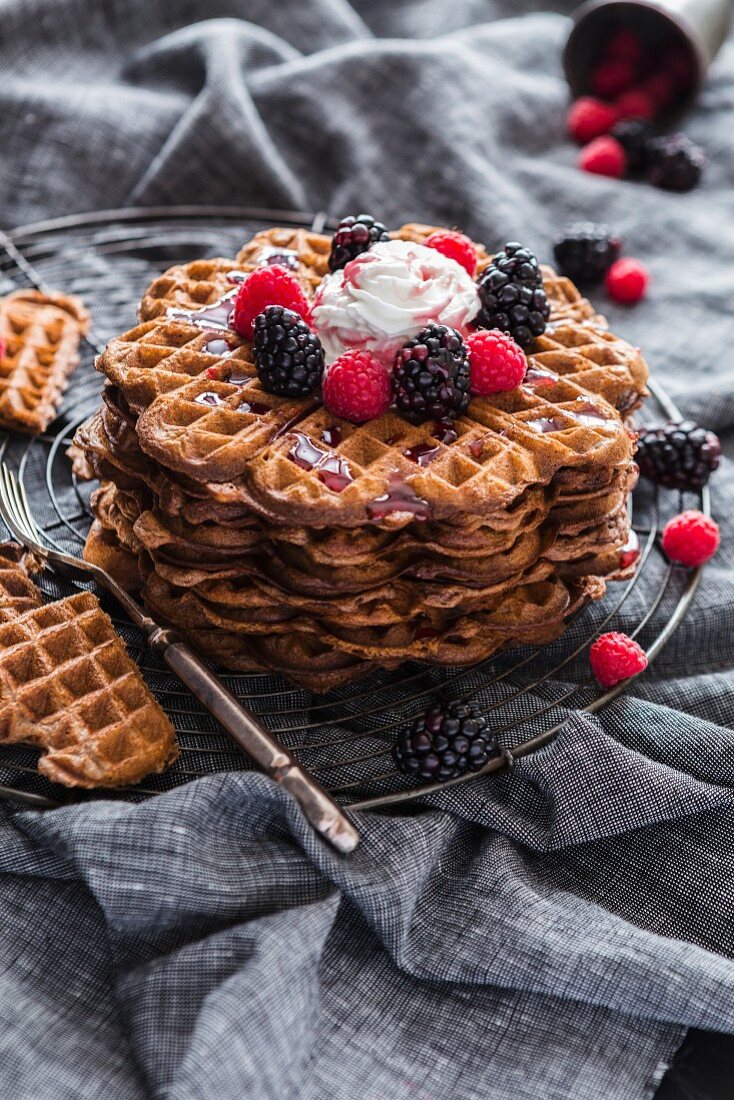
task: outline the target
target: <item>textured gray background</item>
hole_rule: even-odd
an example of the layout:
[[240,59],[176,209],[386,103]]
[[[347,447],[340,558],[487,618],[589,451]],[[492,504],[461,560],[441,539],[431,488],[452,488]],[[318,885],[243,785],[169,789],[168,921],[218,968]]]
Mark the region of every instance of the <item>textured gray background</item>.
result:
[[[314,838],[287,797],[259,775],[212,777],[139,806],[104,803],[3,820],[0,844],[0,1084],[13,1100],[114,1098],[359,1100],[639,1100],[650,1095],[689,1025],[734,1032],[732,829],[734,814],[732,517],[734,486],[728,463],[715,481],[714,508],[725,535],[689,618],[652,671],[598,719],[576,717],[556,743],[519,765],[515,774],[441,796],[421,813],[362,817],[363,845],[350,859],[338,859]],[[491,245],[518,235],[547,258],[549,240],[568,215],[610,219],[654,273],[650,300],[633,311],[608,310],[616,329],[639,344],[684,410],[726,435],[733,420],[734,199],[731,106],[734,99],[734,48],[726,46],[688,130],[708,148],[712,161],[701,190],[683,197],[581,175],[562,129],[567,96],[558,66],[567,20],[513,2],[290,0],[113,0],[4,0],[0,5],[0,216],[6,225],[76,210],[135,203],[212,202],[373,212],[391,223],[418,218],[460,225]]]

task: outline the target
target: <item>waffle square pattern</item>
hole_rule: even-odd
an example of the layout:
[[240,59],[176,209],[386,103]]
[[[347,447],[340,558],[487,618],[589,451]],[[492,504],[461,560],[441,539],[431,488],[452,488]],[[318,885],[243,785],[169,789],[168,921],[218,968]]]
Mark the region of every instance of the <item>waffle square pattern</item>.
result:
[[149,691],[94,594],[85,591],[48,604],[28,576],[20,550],[12,545],[0,546],[0,744],[26,744],[40,749],[39,771],[53,781],[72,787],[115,787],[131,785],[171,764],[178,754],[174,732],[167,717]]
[[39,433],[46,429],[54,416],[70,377],[78,363],[80,338],[89,330],[89,316],[79,298],[60,294],[47,294],[32,290],[20,290],[0,298],[0,340],[4,348],[0,361],[0,427],[31,433]]

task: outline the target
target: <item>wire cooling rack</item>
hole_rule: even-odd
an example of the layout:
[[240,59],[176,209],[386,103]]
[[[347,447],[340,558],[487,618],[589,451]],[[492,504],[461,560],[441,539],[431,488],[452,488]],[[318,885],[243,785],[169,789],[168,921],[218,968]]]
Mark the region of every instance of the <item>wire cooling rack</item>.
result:
[[[605,599],[576,613],[561,640],[542,647],[516,649],[463,669],[437,669],[410,663],[319,697],[270,674],[221,674],[224,681],[341,804],[352,809],[378,808],[409,801],[439,788],[425,784],[417,787],[393,765],[392,748],[397,731],[418,716],[436,695],[471,696],[479,701],[501,745],[518,758],[551,741],[573,710],[596,711],[625,689],[623,684],[601,694],[588,672],[588,646],[602,630],[622,629],[642,642],[652,663],[687,612],[700,574],[669,565],[659,550],[658,533],[667,515],[682,508],[680,497],[641,483],[633,497],[633,526],[640,539],[640,555],[633,579],[610,586]],[[76,480],[65,452],[76,428],[99,404],[102,380],[93,368],[94,358],[111,336],[134,326],[136,302],[152,277],[171,264],[198,257],[235,254],[252,232],[277,224],[324,229],[326,216],[245,208],[180,207],[108,211],[45,221],[0,234],[0,294],[25,285],[79,294],[92,313],[94,328],[83,347],[82,359],[59,416],[47,433],[38,437],[0,436],[0,458],[8,462],[24,485],[37,522],[50,545],[79,555],[91,520],[89,497],[92,486]],[[143,643],[142,635],[102,598],[151,689],[174,722],[181,748],[180,758],[164,775],[151,778],[138,787],[103,794],[138,801],[210,773],[248,769],[252,765],[194,698]],[[98,794],[70,792],[47,781],[36,770],[37,751],[20,746],[0,746],[0,798],[45,809]],[[652,383],[652,397],[640,419],[651,421],[681,417],[659,384]],[[39,581],[50,598],[70,594],[74,586],[46,572]],[[507,755],[491,760],[484,770],[440,786],[456,786],[507,766]],[[696,506],[710,513],[706,489],[697,497]]]

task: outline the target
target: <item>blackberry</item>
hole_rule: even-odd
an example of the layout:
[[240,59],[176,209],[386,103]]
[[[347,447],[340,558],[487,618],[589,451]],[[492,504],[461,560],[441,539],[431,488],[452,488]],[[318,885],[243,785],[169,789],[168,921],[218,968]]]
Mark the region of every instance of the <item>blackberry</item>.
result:
[[542,286],[542,276],[537,258],[534,253],[517,242],[508,242],[502,251],[498,252],[492,259],[492,266],[498,270],[511,281],[532,288]]
[[621,251],[621,241],[616,235],[612,234],[607,226],[588,223],[577,223],[566,229],[561,237],[557,239],[554,245],[554,256],[561,272],[575,282],[581,285],[598,283],[602,279],[613,262],[618,259]]
[[642,475],[667,488],[682,490],[698,490],[707,483],[712,472],[718,468],[721,456],[721,445],[717,436],[712,432],[700,427],[690,420],[642,430],[639,435],[636,459]]
[[349,216],[342,219],[333,237],[329,259],[329,269],[333,272],[344,267],[347,263],[369,249],[375,243],[389,240],[389,235],[385,226],[367,214],[361,214],[357,216]]
[[627,156],[627,166],[629,174],[637,174],[643,172],[647,165],[649,154],[649,146],[656,133],[654,125],[645,118],[629,118],[620,120],[610,131],[611,136],[621,144]]
[[255,318],[253,345],[256,369],[264,389],[271,393],[294,398],[307,396],[316,389],[322,378],[324,367],[324,352],[320,342],[300,315],[280,305],[269,305]]
[[699,181],[706,162],[704,151],[684,134],[678,133],[653,139],[648,146],[648,160],[645,171],[645,178],[653,185],[663,189],[678,192],[688,191],[695,187]]
[[458,417],[467,410],[470,398],[470,370],[469,351],[457,330],[432,322],[398,351],[393,369],[393,389],[397,411],[415,424],[428,419],[439,420]]
[[394,757],[399,769],[409,775],[436,782],[444,782],[470,772],[477,772],[498,752],[493,733],[489,730],[487,721],[476,702],[459,700],[433,706],[408,729],[400,731],[393,751]]
[[509,333],[523,349],[527,349],[536,337],[542,335],[550,315],[550,305],[541,282],[535,285],[514,281],[499,267],[493,262],[484,272],[478,285],[481,308],[475,320],[479,327],[490,329],[494,328]]

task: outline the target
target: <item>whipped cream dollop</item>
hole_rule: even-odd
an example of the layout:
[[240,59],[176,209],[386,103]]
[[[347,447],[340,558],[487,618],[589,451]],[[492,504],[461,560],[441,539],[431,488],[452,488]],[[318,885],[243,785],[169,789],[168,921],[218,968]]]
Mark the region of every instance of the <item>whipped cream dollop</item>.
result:
[[390,367],[399,348],[432,321],[463,331],[479,311],[480,305],[476,284],[461,265],[432,248],[404,240],[391,240],[378,243],[336,272],[324,278],[318,289],[312,310],[313,326],[325,350],[327,362],[331,362],[347,349],[369,350]]

